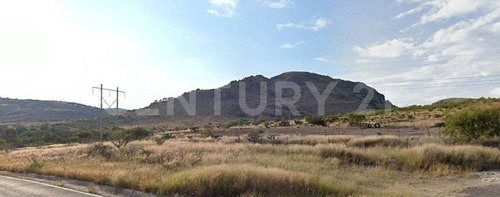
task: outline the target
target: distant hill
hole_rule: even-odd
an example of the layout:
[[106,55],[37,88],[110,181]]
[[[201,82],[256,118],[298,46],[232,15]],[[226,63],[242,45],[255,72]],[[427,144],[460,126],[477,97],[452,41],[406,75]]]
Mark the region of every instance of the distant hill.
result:
[[128,111],[128,110],[120,108],[118,110],[115,108],[106,108],[108,109],[103,109],[107,114],[115,116],[116,115],[123,115],[127,113]]
[[[288,72],[269,78],[260,75],[247,77],[237,81],[233,81],[226,85],[220,88],[207,90],[194,90],[196,94],[196,116],[213,116],[214,112],[214,91],[217,90],[221,92],[221,117],[230,118],[243,118],[250,117],[240,108],[239,101],[239,86],[240,82],[246,82],[246,99],[247,105],[251,108],[256,108],[260,102],[260,86],[261,82],[267,82],[267,105],[264,111],[260,116],[267,117],[271,117],[275,116],[276,103],[275,105],[276,91],[275,86],[277,82],[294,82],[299,85],[302,92],[301,98],[295,105],[301,115],[314,115],[318,114],[318,103],[306,84],[306,82],[312,82],[321,93],[324,91],[330,82],[336,82],[338,83],[326,100],[325,107],[325,114],[332,114],[356,111],[369,92],[365,89],[355,93],[355,86],[363,83],[335,79],[328,76],[305,72]],[[176,99],[165,99],[159,102],[153,103],[144,109],[158,109],[161,117],[167,117],[168,102],[173,102],[175,118],[189,115],[181,105],[177,97]],[[386,101],[384,96],[372,88],[367,86],[368,89],[373,90],[373,97],[366,108],[371,109],[384,109],[386,103],[392,106],[391,102]],[[293,116],[288,107],[283,106],[283,116]],[[292,97],[293,91],[289,89],[285,89],[283,93],[285,97]],[[189,99],[189,93],[184,93],[182,97]]]
[[462,102],[467,100],[471,100],[471,98],[446,98],[448,99],[443,99],[433,103],[432,105],[438,105],[452,103],[457,103]]
[[93,118],[100,116],[100,109],[93,107],[75,103],[56,101],[25,100],[4,98],[0,98],[0,123],[27,122],[53,121],[64,120],[69,120]]

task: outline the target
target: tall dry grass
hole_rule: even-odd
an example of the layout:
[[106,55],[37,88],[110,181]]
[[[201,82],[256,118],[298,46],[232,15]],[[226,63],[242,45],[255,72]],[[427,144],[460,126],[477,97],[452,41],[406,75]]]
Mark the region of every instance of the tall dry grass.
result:
[[188,170],[177,173],[168,178],[160,188],[159,193],[164,194],[189,194],[195,196],[238,196],[242,195],[255,194],[267,196],[347,196],[355,194],[355,189],[344,186],[338,182],[329,182],[314,176],[304,173],[299,173],[276,168],[269,168],[252,165],[245,164],[241,165],[220,165],[197,168],[192,170]]
[[345,162],[358,165],[382,166],[387,168],[408,171],[428,171],[444,173],[450,173],[460,171],[473,171],[495,169],[500,169],[500,152],[498,149],[486,147],[465,145],[457,146],[449,146],[443,145],[429,144],[427,145],[418,146],[407,148],[399,148],[375,147],[366,149],[349,147],[342,145],[325,145],[320,147],[319,155],[325,158],[333,157],[338,158]]
[[[109,143],[101,145],[109,148],[104,148],[94,145],[81,145],[40,149],[26,149],[0,154],[0,170],[19,172],[33,172],[83,180],[120,187],[137,189],[160,194],[171,194],[202,196],[239,195],[271,196],[280,195],[316,196],[381,195],[399,195],[408,191],[380,191],[380,184],[390,185],[395,176],[412,176],[404,173],[414,172],[444,175],[470,171],[491,169],[500,167],[500,154],[498,149],[475,146],[456,146],[446,145],[438,140],[397,138],[393,136],[359,138],[354,136],[278,136],[277,140],[288,140],[288,143],[276,144],[272,143],[256,144],[243,141],[236,142],[236,137],[224,137],[220,140],[204,138],[195,139],[179,138],[166,141],[162,146],[150,141],[134,142],[121,149],[113,148]],[[47,161],[44,167],[38,168],[29,168],[29,159],[32,154]]]

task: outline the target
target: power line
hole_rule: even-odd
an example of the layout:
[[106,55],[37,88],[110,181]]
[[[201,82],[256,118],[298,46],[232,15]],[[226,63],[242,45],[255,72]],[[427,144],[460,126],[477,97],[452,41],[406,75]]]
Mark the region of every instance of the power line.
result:
[[451,82],[433,83],[414,84],[402,85],[394,85],[378,86],[379,87],[386,88],[390,88],[407,87],[413,87],[417,86],[434,85],[434,84],[441,85],[449,85],[465,83],[472,83],[489,82],[500,82],[500,79],[494,79],[492,80],[488,80],[470,81],[463,81]]
[[426,81],[443,80],[458,79],[462,79],[479,78],[487,78],[500,76],[500,74],[495,74],[497,75],[479,76],[474,76],[456,77],[438,78],[417,79],[406,80],[387,82],[369,83],[370,84],[385,84],[400,83],[411,82],[422,81]]
[[[389,82],[371,83],[366,83],[373,86],[373,84],[390,84],[395,83],[418,82],[426,82],[422,84],[410,84],[392,85],[388,85],[376,86],[378,91],[378,89],[391,88],[391,89],[409,87],[407,88],[423,87],[429,85],[434,85],[431,83],[426,83],[431,82],[435,80],[451,80],[468,79],[481,78],[485,78],[485,80],[454,81],[448,82],[441,82],[437,84],[442,85],[447,85],[456,84],[469,83],[492,82],[496,82],[500,79],[490,79],[493,77],[499,77],[500,74],[496,75],[482,76],[474,76],[454,77],[442,78],[438,79],[434,78],[420,79],[409,80],[405,80]],[[183,94],[181,93],[173,91],[166,91],[164,92],[143,92],[139,95],[129,95],[129,97],[135,98],[139,97],[143,98],[147,95],[156,97],[156,96],[160,97],[164,97],[169,94],[176,93]]]
[[467,84],[452,86],[437,86],[423,87],[419,87],[401,88],[395,88],[382,89],[376,89],[379,91],[398,90],[409,90],[422,89],[426,89],[443,88],[456,88],[460,87],[475,86],[492,85],[500,85],[500,82],[494,82],[496,83],[491,83],[473,84]]
[[[102,84],[100,84],[100,87],[92,87],[92,94],[94,93],[94,89],[96,89],[100,91],[100,109],[101,116],[99,117],[100,137],[101,138],[103,138],[102,125],[103,111],[104,113],[103,105],[103,101],[108,107],[108,109],[112,109],[112,106],[116,104],[116,112],[114,113],[118,114],[119,110],[119,94],[121,93],[125,95],[125,92],[119,90],[119,87],[116,88],[116,90],[112,89],[105,88],[104,89]],[[110,92],[108,93],[115,92],[116,94],[116,100],[113,101],[112,104],[109,104],[105,99],[103,96],[103,91],[105,90]],[[116,127],[117,125],[117,118],[115,121]]]
[[[377,71],[398,69],[405,68],[414,68],[426,66],[437,66],[442,65],[444,64],[432,63],[425,63],[427,64],[411,65],[404,66],[404,65],[393,66],[389,66],[381,68],[371,69],[353,69],[341,70],[343,69],[336,70],[334,66],[334,68],[327,68],[330,70],[332,69],[337,72],[351,72],[370,71]],[[488,60],[496,60],[500,59],[500,57],[494,57],[496,58],[485,59]],[[325,67],[321,68],[318,69],[328,69]],[[487,65],[489,66],[499,66],[497,65]],[[486,65],[482,65],[485,66],[487,66]]]
[[[406,62],[418,60],[426,60],[429,58],[414,58],[412,59],[401,60],[387,61],[383,61],[381,62],[379,61],[375,63],[361,63],[360,65],[356,65],[361,67],[363,66],[367,66],[380,65],[397,63],[402,62]],[[466,55],[459,55],[459,57],[475,56],[479,55],[492,54],[500,54],[500,51],[496,51],[494,52],[489,52],[481,53]],[[341,63],[341,65],[336,65],[336,67],[352,67],[354,63]],[[442,58],[437,61],[440,61],[449,60],[457,58],[458,57],[445,57],[447,58]],[[324,67],[326,66],[322,66],[320,67]]]

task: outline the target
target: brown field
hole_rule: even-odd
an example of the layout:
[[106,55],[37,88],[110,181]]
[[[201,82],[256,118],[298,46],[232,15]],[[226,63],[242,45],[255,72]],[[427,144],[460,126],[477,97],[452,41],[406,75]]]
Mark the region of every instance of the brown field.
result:
[[[32,172],[88,181],[100,184],[133,189],[160,194],[176,194],[192,196],[265,196],[274,195],[297,196],[448,196],[470,187],[482,187],[488,184],[478,178],[478,172],[498,169],[500,165],[500,151],[496,148],[468,145],[452,145],[432,131],[429,138],[426,129],[399,129],[401,137],[397,135],[397,129],[336,129],[315,128],[299,129],[301,128],[267,129],[261,144],[249,143],[244,135],[250,131],[243,129],[225,131],[219,140],[194,136],[187,138],[190,134],[178,132],[174,138],[159,146],[151,140],[134,142],[121,149],[112,148],[111,143],[104,147],[91,144],[80,144],[20,149],[0,155],[0,170],[15,172]],[[272,140],[265,137],[270,133],[277,134],[276,139]],[[360,132],[371,136],[361,137]]]

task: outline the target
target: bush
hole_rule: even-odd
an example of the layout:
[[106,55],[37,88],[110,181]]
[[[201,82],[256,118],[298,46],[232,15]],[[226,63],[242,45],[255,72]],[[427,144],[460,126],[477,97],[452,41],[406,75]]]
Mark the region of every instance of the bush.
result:
[[165,139],[162,137],[155,137],[154,140],[157,145],[163,145],[166,140],[167,139]]
[[40,159],[35,155],[31,155],[29,159],[28,160],[28,169],[33,170],[39,170],[44,167],[47,161],[42,159]]
[[112,143],[118,148],[120,148],[135,140],[141,140],[146,138],[150,136],[151,132],[143,128],[139,127],[137,128],[126,130],[121,130],[113,132],[110,137]]
[[306,120],[308,123],[315,125],[323,126],[323,127],[327,126],[327,124],[324,118],[316,116],[314,117],[307,117]]
[[7,152],[9,151],[9,145],[7,141],[2,139],[0,139],[0,150]]
[[360,115],[353,113],[348,113],[346,116],[346,118],[350,126],[361,126],[363,121],[367,118],[366,117],[365,115]]
[[458,141],[464,141],[468,142],[472,140],[483,139],[490,139],[496,136],[500,136],[500,109],[471,109],[460,112],[454,114],[446,115],[445,120],[446,129],[442,132],[446,135]]
[[107,161],[110,161],[114,154],[113,148],[111,146],[105,145],[102,143],[98,143],[92,146],[87,149],[87,155],[91,157],[101,157]]
[[169,133],[165,134],[160,137],[155,137],[154,140],[157,145],[162,145],[165,141],[170,139],[175,138],[175,136]]
[[212,128],[211,127],[207,125],[208,126],[205,126],[202,133],[204,137],[211,137],[213,135],[212,130]]
[[264,132],[261,130],[257,130],[259,131],[252,131],[252,132],[248,134],[247,139],[249,141],[254,143],[258,143],[262,142],[262,137]]

